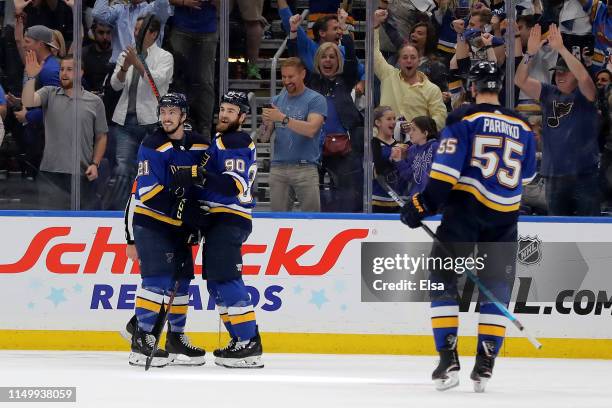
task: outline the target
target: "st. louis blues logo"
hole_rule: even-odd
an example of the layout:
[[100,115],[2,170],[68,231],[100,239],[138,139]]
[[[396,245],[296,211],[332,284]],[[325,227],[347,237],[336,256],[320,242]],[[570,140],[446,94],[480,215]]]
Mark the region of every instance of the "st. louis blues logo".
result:
[[528,236],[524,237],[519,235],[518,246],[518,260],[520,264],[527,265],[531,265],[536,264],[540,262],[542,258],[542,241],[535,236],[534,237]]
[[433,156],[432,149],[431,145],[427,150],[420,153],[415,156],[412,166],[413,168],[413,176],[414,180],[417,184],[421,184],[424,175],[428,173],[428,171],[431,166]]

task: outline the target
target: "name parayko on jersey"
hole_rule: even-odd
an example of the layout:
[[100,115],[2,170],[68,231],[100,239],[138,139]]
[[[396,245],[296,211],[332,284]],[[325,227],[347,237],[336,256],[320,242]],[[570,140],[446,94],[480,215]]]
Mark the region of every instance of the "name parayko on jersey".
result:
[[518,125],[513,125],[505,121],[492,118],[484,118],[483,129],[485,131],[493,133],[500,133],[505,134],[515,139],[520,139],[520,129]]

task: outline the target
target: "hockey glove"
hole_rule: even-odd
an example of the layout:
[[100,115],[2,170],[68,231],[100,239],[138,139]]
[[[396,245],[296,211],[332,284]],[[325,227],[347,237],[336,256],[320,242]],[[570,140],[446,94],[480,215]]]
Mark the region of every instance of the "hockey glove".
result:
[[401,219],[402,223],[406,224],[411,228],[417,228],[421,226],[421,220],[427,216],[432,215],[425,204],[422,197],[420,193],[415,193],[410,199],[401,209]]
[[172,210],[172,217],[182,222],[186,225],[195,228],[206,228],[210,222],[208,215],[209,215],[209,207],[205,205],[201,201],[190,199],[179,199]]
[[202,167],[196,165],[188,167],[179,167],[173,174],[173,186],[176,188],[182,187],[187,188],[197,184],[198,185],[203,185],[205,181],[206,177],[206,170]]

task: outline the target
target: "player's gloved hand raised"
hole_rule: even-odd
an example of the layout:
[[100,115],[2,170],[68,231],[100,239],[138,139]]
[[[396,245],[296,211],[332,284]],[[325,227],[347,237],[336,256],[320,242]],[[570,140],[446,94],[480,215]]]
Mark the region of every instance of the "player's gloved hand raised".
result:
[[196,228],[206,228],[210,222],[209,211],[209,207],[205,205],[202,201],[191,199],[187,199],[183,198],[183,199],[178,200],[172,210],[172,218],[182,221],[186,225]]
[[200,166],[195,165],[188,167],[179,167],[173,174],[173,183],[174,187],[182,187],[187,188],[192,186],[196,184],[203,185],[205,181],[206,177],[206,170]]
[[426,206],[420,193],[415,193],[406,203],[401,210],[401,216],[400,218],[402,222],[407,225],[411,228],[417,228],[421,226],[421,220],[426,217],[432,214]]

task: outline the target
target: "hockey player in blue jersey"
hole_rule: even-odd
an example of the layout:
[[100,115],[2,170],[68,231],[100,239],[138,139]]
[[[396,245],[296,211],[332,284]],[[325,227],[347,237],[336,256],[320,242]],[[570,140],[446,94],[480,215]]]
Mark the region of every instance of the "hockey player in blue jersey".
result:
[[169,363],[176,365],[204,365],[205,350],[192,345],[184,334],[189,298],[189,285],[194,276],[192,252],[189,237],[195,229],[202,228],[207,220],[207,212],[196,199],[185,208],[178,209],[177,200],[194,195],[189,189],[175,189],[173,185],[172,170],[179,166],[189,166],[200,163],[209,143],[207,139],[197,133],[185,130],[184,125],[188,111],[187,101],[183,95],[170,93],[162,97],[157,108],[161,127],[144,139],[138,151],[138,171],[132,195],[126,209],[126,235],[128,242],[128,257],[140,263],[142,282],[136,293],[135,312],[138,324],[134,326],[134,319],[128,323],[127,331],[132,333],[129,363],[133,365],[145,365],[146,359],[152,353],[155,340],[154,327],[159,324],[158,318],[162,304],[166,304],[178,280],[178,289],[168,316],[168,332],[166,338],[165,349],[157,349],[153,357],[152,366],[161,367]]
[[188,188],[194,185],[204,186],[199,197],[210,209],[211,225],[206,229],[203,247],[203,278],[207,280],[208,291],[215,300],[219,314],[231,338],[227,347],[214,351],[216,364],[230,368],[259,368],[264,366],[261,360],[262,346],[256,323],[252,301],[242,279],[242,245],[251,233],[252,227],[251,209],[256,205],[251,190],[257,171],[256,152],[255,145],[248,134],[240,129],[249,111],[248,98],[244,92],[231,91],[222,96],[216,134],[205,157],[205,165],[178,169],[174,176],[177,187]]
[[[498,93],[501,87],[501,74],[494,62],[481,61],[470,69],[471,91],[477,103],[457,111],[448,118],[446,127],[441,134],[440,146],[431,168],[429,184],[422,193],[413,195],[402,209],[401,221],[412,228],[419,227],[423,218],[442,210],[442,221],[436,232],[440,242],[434,242],[431,256],[445,258],[447,249],[455,256],[469,256],[477,246],[478,254],[488,253],[484,269],[478,271],[478,277],[501,302],[508,304],[514,281],[518,214],[523,184],[529,183],[535,176],[535,137],[530,128],[522,118],[514,112],[499,105]],[[440,361],[432,376],[438,390],[444,390],[458,385],[459,360],[457,350],[458,312],[457,274],[451,269],[432,269],[430,273],[430,281],[444,284],[444,290],[430,291],[433,335]],[[470,375],[476,392],[483,392],[487,382],[491,377],[495,360],[504,340],[506,319],[493,303],[487,301],[481,293],[476,363]]]

